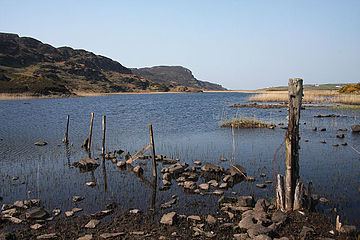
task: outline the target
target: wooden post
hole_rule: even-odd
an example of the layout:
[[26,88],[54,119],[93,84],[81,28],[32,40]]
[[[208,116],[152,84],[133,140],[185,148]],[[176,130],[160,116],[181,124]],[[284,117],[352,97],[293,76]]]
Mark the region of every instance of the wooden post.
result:
[[92,111],[91,116],[90,123],[90,127],[88,140],[87,144],[88,142],[87,149],[89,151],[91,151],[92,135],[93,128],[94,114]]
[[289,79],[289,83],[288,90],[289,94],[288,129],[286,135],[285,141],[286,151],[286,165],[285,188],[285,205],[286,211],[292,211],[294,204],[294,197],[296,184],[299,177],[299,124],[300,114],[303,92],[303,80],[298,78],[293,79]]
[[65,136],[63,142],[66,144],[70,143],[69,142],[68,137],[69,123],[70,118],[68,114],[67,116],[67,120],[66,129]]
[[150,139],[150,143],[152,151],[152,158],[153,162],[152,171],[153,177],[157,178],[157,167],[155,151],[154,139],[153,132],[152,124],[149,124]]
[[106,151],[105,146],[106,130],[106,117],[107,116],[103,115],[102,122],[102,128],[103,132],[102,141],[102,155],[105,156]]

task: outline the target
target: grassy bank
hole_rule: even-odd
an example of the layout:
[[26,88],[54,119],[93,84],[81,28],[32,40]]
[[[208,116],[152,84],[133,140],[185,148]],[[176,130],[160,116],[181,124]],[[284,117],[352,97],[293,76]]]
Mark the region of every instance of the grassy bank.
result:
[[[331,90],[305,90],[304,93],[303,103],[322,103],[339,104],[356,105],[360,104],[360,94],[342,94],[337,91]],[[249,101],[258,102],[288,102],[288,91],[264,91],[259,93],[258,93],[249,97]]]
[[232,119],[223,121],[221,124],[221,127],[243,128],[273,128],[276,126],[273,124],[266,123],[254,118],[253,119],[245,118],[234,118]]

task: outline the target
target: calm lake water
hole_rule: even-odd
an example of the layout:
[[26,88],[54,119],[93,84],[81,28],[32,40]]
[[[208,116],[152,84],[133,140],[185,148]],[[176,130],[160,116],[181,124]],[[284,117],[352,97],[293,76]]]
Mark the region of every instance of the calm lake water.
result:
[[[31,198],[40,198],[47,209],[60,208],[65,211],[75,206],[70,199],[75,195],[85,196],[85,200],[77,204],[88,214],[103,209],[106,204],[115,202],[124,209],[133,208],[148,209],[153,192],[146,182],[127,171],[121,171],[110,161],[99,161],[100,165],[94,172],[80,173],[79,169],[71,167],[72,163],[88,155],[81,146],[88,133],[90,111],[95,113],[93,144],[92,154],[99,156],[101,149],[101,115],[107,115],[107,147],[110,151],[122,149],[133,153],[149,142],[147,124],[153,123],[157,152],[190,164],[197,159],[203,162],[212,162],[228,168],[232,162],[246,167],[248,175],[256,177],[256,183],[242,182],[227,191],[227,195],[244,195],[253,194],[257,197],[273,198],[274,194],[273,186],[269,185],[266,189],[257,189],[254,184],[273,179],[279,171],[284,172],[285,151],[283,144],[285,130],[278,127],[274,130],[266,129],[243,129],[235,130],[219,128],[220,120],[236,116],[257,118],[275,123],[286,123],[287,109],[235,109],[228,107],[234,103],[244,103],[249,95],[241,93],[200,93],[198,94],[163,94],[117,95],[80,98],[19,100],[15,101],[0,101],[0,195],[3,199],[2,203],[11,203],[17,200]],[[316,193],[330,200],[329,204],[320,207],[321,211],[328,213],[334,207],[345,221],[360,226],[360,156],[353,148],[360,150],[360,135],[346,131],[344,140],[336,138],[338,128],[350,128],[351,124],[360,123],[360,110],[337,110],[322,108],[309,108],[301,111],[301,127],[300,174],[304,182],[312,181]],[[170,199],[173,194],[179,195],[178,205],[173,206],[175,210],[183,214],[211,213],[217,210],[217,196],[188,194],[175,184],[167,191],[156,191],[156,206]],[[70,114],[70,144],[67,148],[61,141],[64,135],[67,114]],[[348,116],[335,118],[314,118],[314,115],[331,113]],[[149,177],[152,164],[144,162],[145,177]],[[40,147],[33,145],[37,140],[46,140],[48,145]],[[84,184],[92,179],[98,183],[93,189]],[[324,132],[312,132],[313,127],[326,128]],[[345,142],[349,145],[335,147],[331,145]],[[219,161],[223,156],[230,161]],[[261,178],[260,173],[265,173],[267,177]],[[325,139],[327,144],[319,143]]]

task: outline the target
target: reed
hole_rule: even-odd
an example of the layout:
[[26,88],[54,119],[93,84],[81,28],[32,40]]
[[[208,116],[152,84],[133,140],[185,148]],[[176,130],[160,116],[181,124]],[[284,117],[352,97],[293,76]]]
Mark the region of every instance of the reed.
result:
[[[360,104],[360,95],[354,94],[341,94],[336,91],[326,90],[314,90],[312,91],[305,91],[303,101],[305,103],[335,103],[352,105],[356,105]],[[288,93],[285,91],[272,91],[270,92],[261,92],[254,95],[250,96],[248,100],[254,102],[288,102]]]

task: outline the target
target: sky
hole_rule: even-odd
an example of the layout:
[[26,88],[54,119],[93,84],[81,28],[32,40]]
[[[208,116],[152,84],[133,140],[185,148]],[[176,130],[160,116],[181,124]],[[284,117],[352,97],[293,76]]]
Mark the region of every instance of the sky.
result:
[[290,0],[216,0],[109,0],[105,1],[95,0],[31,0],[0,0],[0,32],[9,32],[32,37],[56,47],[65,46],[83,49],[112,58],[128,68],[162,65],[179,65],[189,68],[197,79],[218,83],[229,89],[254,89],[273,86],[286,85],[289,78],[298,77],[305,79],[303,84],[360,82],[360,0],[304,0],[300,1]]

